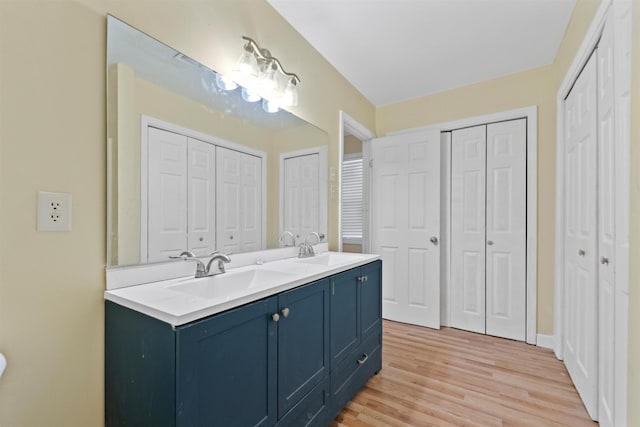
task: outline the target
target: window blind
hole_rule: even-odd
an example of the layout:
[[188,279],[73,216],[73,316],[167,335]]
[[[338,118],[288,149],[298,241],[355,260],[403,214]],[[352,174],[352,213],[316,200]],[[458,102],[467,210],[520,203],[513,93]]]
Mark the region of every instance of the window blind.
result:
[[362,244],[363,222],[363,160],[360,156],[359,158],[347,158],[343,160],[342,167],[342,202],[341,206],[342,212],[342,238],[344,243]]

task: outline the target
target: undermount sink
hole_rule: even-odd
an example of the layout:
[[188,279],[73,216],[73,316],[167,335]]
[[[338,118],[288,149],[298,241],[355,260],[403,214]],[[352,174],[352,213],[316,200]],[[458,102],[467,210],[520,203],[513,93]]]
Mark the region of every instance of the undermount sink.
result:
[[232,296],[240,293],[244,293],[252,289],[258,289],[267,287],[282,282],[286,282],[294,278],[295,274],[282,271],[276,271],[256,268],[248,270],[235,272],[229,272],[222,274],[204,278],[196,279],[188,279],[181,283],[168,286],[167,289],[203,298],[212,299],[228,299]]
[[352,262],[364,257],[366,255],[360,254],[352,253],[331,252],[311,257],[298,260],[298,262],[308,264],[312,264],[326,266],[330,266],[348,263]]

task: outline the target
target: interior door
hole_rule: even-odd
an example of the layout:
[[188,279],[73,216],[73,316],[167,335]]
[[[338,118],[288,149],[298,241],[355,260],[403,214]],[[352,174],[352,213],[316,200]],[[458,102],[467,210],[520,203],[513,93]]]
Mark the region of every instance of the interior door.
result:
[[587,63],[565,101],[565,220],[564,241],[565,245],[564,262],[565,302],[566,300],[564,347],[564,361],[574,383],[591,417],[597,420],[598,406],[597,334],[598,328],[597,276],[597,264],[596,177],[597,118],[596,105],[596,56],[594,53]]
[[485,275],[486,251],[486,126],[483,125],[452,131],[451,198],[451,326],[462,329],[485,334],[486,328],[486,317],[485,302],[486,298]]
[[148,127],[148,249],[147,262],[167,261],[171,255],[177,255],[187,247],[187,137],[171,132],[155,128]]
[[487,125],[486,216],[486,334],[523,341],[526,339],[526,172],[526,154],[527,150],[526,131],[526,118]]
[[614,426],[615,348],[615,267],[614,260],[616,228],[615,174],[614,101],[614,57],[612,12],[609,16],[597,49],[597,72],[598,156],[598,253],[599,257],[598,276],[598,314],[599,318],[598,363],[599,383],[598,408],[598,418],[601,426]]
[[440,327],[440,255],[439,244],[440,220],[440,130],[432,130],[424,132],[404,134],[376,139],[371,141],[372,159],[372,252],[381,254],[383,261],[383,317],[392,320],[436,328]]
[[320,230],[320,176],[319,172],[320,164],[320,156],[317,152],[312,154],[284,158],[284,188],[283,201],[284,211],[283,224],[284,230],[292,232],[296,239],[296,244],[301,243],[309,233]]
[[188,248],[198,256],[204,256],[216,250],[215,221],[215,146],[211,144],[188,137],[188,229]]
[[259,250],[263,248],[262,237],[262,161],[258,157],[221,147],[216,147],[216,177],[217,195],[216,200],[217,242],[217,250],[226,253],[234,253]]

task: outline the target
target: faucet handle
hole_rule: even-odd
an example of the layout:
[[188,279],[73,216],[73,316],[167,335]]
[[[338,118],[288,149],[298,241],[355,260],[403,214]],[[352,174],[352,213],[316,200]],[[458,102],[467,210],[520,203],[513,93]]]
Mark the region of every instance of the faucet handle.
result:
[[185,250],[178,256],[174,256],[176,255],[169,256],[170,259],[178,259],[195,258],[195,256],[193,252],[186,250]]

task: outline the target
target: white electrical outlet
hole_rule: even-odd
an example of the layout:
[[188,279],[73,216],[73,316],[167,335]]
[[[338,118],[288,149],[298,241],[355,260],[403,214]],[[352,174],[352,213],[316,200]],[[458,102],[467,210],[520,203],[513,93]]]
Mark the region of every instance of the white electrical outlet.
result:
[[37,218],[37,227],[38,231],[47,231],[66,232],[71,231],[72,198],[70,193],[38,192],[38,193]]

